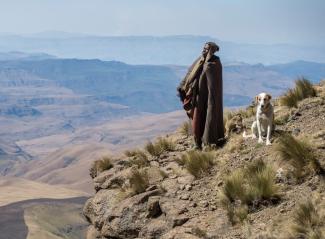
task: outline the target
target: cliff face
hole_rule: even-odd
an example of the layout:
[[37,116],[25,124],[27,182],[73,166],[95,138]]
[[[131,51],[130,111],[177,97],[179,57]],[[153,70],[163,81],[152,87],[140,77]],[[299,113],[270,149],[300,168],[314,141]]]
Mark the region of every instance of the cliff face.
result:
[[[324,224],[325,192],[324,175],[319,171],[310,169],[307,164],[301,167],[301,178],[294,178],[295,166],[287,160],[280,159],[278,148],[286,133],[294,135],[297,140],[309,140],[314,162],[318,162],[317,167],[324,169],[325,141],[325,81],[316,86],[317,96],[300,101],[297,108],[290,109],[275,102],[275,119],[277,124],[272,146],[258,144],[256,139],[244,140],[240,134],[232,134],[224,147],[220,149],[206,149],[210,152],[197,153],[190,151],[191,138],[181,133],[176,133],[165,138],[172,143],[168,146],[160,146],[164,149],[157,153],[148,144],[145,151],[126,152],[126,156],[111,160],[113,167],[107,170],[93,167],[92,172],[96,194],[87,201],[84,207],[84,214],[90,224],[87,238],[124,238],[172,238],[176,239],[191,238],[324,238]],[[316,208],[314,214],[318,221],[304,228],[305,232],[297,232],[292,225],[298,222],[294,220],[298,206],[306,200],[313,201]],[[261,160],[273,170],[266,184],[260,187],[262,193],[260,197],[256,196],[257,187],[249,179],[253,177],[252,165]],[[234,196],[225,207],[223,196],[239,192],[230,191],[229,182],[236,172],[241,172],[238,186],[243,182],[244,194],[250,189],[247,184],[256,189],[252,200]],[[250,126],[254,116],[244,118],[244,125]],[[200,165],[189,163],[191,157],[201,161]],[[264,191],[270,185],[270,196]],[[312,233],[320,237],[306,237]],[[289,146],[287,151],[293,150]]]

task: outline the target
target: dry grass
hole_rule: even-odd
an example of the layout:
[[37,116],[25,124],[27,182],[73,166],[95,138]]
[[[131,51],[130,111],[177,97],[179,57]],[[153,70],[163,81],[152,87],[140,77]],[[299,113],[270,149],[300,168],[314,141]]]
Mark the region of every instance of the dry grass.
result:
[[156,142],[155,143],[149,142],[146,144],[145,149],[150,155],[155,156],[159,156],[163,153],[165,152],[174,151],[176,146],[172,141],[165,138],[158,138]]
[[316,95],[316,91],[312,83],[308,80],[304,78],[303,78],[296,80],[296,89],[298,97],[301,100],[310,97],[315,97]]
[[274,120],[274,124],[277,125],[285,125],[287,123],[290,116],[288,112],[287,114],[285,114],[275,118]]
[[249,118],[253,116],[255,116],[256,112],[256,110],[255,106],[249,106],[245,109],[242,109],[237,112],[242,115],[243,118]]
[[195,177],[198,178],[202,176],[207,173],[210,168],[212,167],[214,158],[212,153],[207,152],[191,151],[190,151],[185,154],[182,155],[182,158],[177,160],[177,161],[180,165],[184,165],[187,170],[191,174]]
[[208,238],[207,232],[206,231],[199,228],[200,227],[194,227],[196,228],[192,228],[191,233],[192,234],[200,238],[206,239],[207,238]]
[[139,150],[138,149],[134,149],[132,150],[126,150],[124,151],[124,155],[128,157],[132,157],[136,156]]
[[226,122],[232,118],[236,115],[240,114],[242,117],[243,118],[249,118],[255,115],[256,113],[256,111],[255,106],[251,105],[245,108],[246,109],[241,108],[237,110],[225,110],[224,113],[224,122]]
[[245,188],[243,182],[243,178],[244,176],[242,171],[240,170],[238,171],[236,171],[229,176],[226,180],[223,189],[223,194],[227,197],[225,198],[231,202],[235,202],[236,199],[239,199],[243,201],[245,194]]
[[243,222],[246,218],[249,212],[251,211],[261,203],[267,201],[271,201],[272,199],[279,198],[279,189],[275,182],[275,171],[261,160],[256,160],[249,164],[246,168],[235,171],[230,176],[226,178],[225,183],[222,190],[221,201],[222,206],[226,209],[228,218],[232,224],[239,222]]
[[127,151],[123,152],[129,157],[131,157],[131,159],[129,161],[131,165],[135,165],[139,168],[145,167],[149,165],[150,165],[150,163],[146,154],[146,153],[141,150],[133,150],[131,151]]
[[294,89],[289,89],[280,99],[280,104],[283,105],[287,106],[291,108],[293,107],[297,107],[299,101],[309,97],[315,97],[316,95],[316,91],[314,87],[310,81],[304,78],[302,78],[295,81],[295,85]]
[[161,176],[163,179],[168,178],[168,174],[164,171],[160,169],[159,168],[159,172]]
[[299,100],[295,90],[293,89],[289,89],[280,99],[280,104],[286,106],[291,107],[289,108],[297,107]]
[[102,158],[102,159],[94,161],[90,169],[90,176],[93,178],[97,177],[99,173],[103,172],[103,171],[111,169],[113,166],[111,158],[107,156],[106,156]]
[[185,122],[181,125],[181,126],[179,130],[181,134],[187,137],[191,135],[191,127],[189,122],[187,121]]
[[234,135],[227,143],[225,147],[225,151],[228,152],[232,153],[236,152],[240,152],[244,149],[245,145],[245,141],[242,135]]
[[[247,176],[249,177],[248,180],[250,187],[247,194],[251,196],[247,198],[250,203],[251,202],[256,199],[261,200],[268,200],[272,198],[273,197],[277,196],[278,191],[278,187],[275,184],[275,174],[274,170],[270,167],[264,167],[263,169],[256,171],[256,173],[252,175],[252,177]],[[249,201],[250,197],[253,197],[253,200]]]
[[138,194],[143,192],[148,188],[149,184],[149,180],[147,172],[144,170],[142,170],[134,169],[129,177],[129,180],[131,188],[134,194]]
[[322,168],[314,153],[312,148],[309,143],[305,140],[299,140],[289,134],[285,134],[278,138],[278,141],[273,148],[275,152],[280,158],[281,160],[289,163],[293,167],[294,171],[294,175],[296,179],[300,179],[307,173],[312,169],[317,173],[323,173],[324,170]]
[[319,214],[318,210],[311,201],[307,201],[307,202],[300,204],[294,213],[293,218],[293,224],[291,228],[292,233],[295,238],[318,239],[324,238],[324,229],[325,225],[324,221],[325,217],[320,215]]

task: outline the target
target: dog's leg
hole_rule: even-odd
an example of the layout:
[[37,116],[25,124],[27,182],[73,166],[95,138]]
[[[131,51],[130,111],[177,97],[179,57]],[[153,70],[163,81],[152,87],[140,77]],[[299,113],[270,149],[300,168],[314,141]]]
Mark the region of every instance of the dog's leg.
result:
[[266,141],[266,145],[270,145],[272,144],[271,141],[271,135],[274,129],[273,122],[274,124],[274,119],[273,121],[274,116],[273,113],[272,115],[269,119],[267,123],[268,123],[267,126],[267,132]]
[[257,123],[258,135],[258,143],[263,143],[262,135],[261,128],[261,123],[259,119],[257,119]]
[[251,128],[252,134],[252,138],[255,139],[258,137],[257,121],[254,121]]
[[271,138],[272,127],[272,123],[269,119],[267,127],[267,132],[266,145],[271,145],[270,136]]

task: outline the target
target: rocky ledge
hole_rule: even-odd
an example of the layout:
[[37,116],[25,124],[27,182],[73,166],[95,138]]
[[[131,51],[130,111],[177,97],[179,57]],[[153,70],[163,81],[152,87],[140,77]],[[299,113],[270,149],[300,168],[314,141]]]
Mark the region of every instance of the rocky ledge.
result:
[[[293,217],[294,211],[303,199],[318,198],[320,202],[318,206],[325,208],[325,190],[324,177],[316,173],[307,173],[299,182],[292,179],[292,165],[279,160],[274,154],[278,139],[282,132],[289,132],[297,136],[308,137],[313,143],[314,151],[320,163],[324,168],[325,143],[325,86],[324,82],[317,87],[318,95],[301,101],[295,109],[276,105],[275,109],[277,126],[277,132],[273,137],[273,145],[269,146],[258,144],[255,139],[244,140],[241,135],[234,135],[230,137],[226,145],[220,149],[206,149],[213,160],[206,171],[201,168],[200,174],[195,174],[182,160],[191,147],[191,137],[178,132],[166,137],[173,145],[158,153],[153,152],[147,144],[146,150],[137,150],[115,159],[110,159],[111,165],[104,170],[94,166],[91,171],[96,192],[86,203],[84,207],[84,214],[90,224],[87,235],[88,239],[103,239],[160,238],[165,239],[210,238],[308,238],[288,236],[287,232]],[[221,194],[224,190],[226,179],[235,171],[244,167],[260,159],[270,164],[276,173],[274,183],[279,192],[279,199],[253,201],[252,205],[248,204],[247,214],[244,219],[236,222],[230,220],[229,213],[221,204]],[[249,116],[244,119],[244,124],[249,126],[255,116]],[[235,205],[241,200],[235,200],[231,205]],[[320,233],[324,232],[320,225]]]

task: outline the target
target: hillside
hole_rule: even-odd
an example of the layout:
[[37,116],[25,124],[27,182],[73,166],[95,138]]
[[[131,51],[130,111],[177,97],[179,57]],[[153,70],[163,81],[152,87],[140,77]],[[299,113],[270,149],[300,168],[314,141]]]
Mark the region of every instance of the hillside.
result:
[[79,239],[85,238],[85,236],[87,225],[85,220],[81,213],[82,207],[87,198],[85,197],[73,197],[75,198],[55,199],[44,198],[38,199],[34,199],[21,201],[3,206],[0,207],[0,215],[1,213],[0,222],[0,239],[6,239],[60,239],[64,238]]
[[[97,238],[161,238],[165,239],[208,238],[266,238],[270,239],[299,238],[324,238],[325,228],[324,222],[325,192],[324,170],[325,140],[325,81],[320,84],[316,86],[317,96],[304,99],[295,108],[279,105],[279,100],[274,100],[276,129],[272,146],[257,143],[255,139],[244,140],[241,134],[232,134],[226,145],[219,149],[207,148],[205,152],[190,152],[192,142],[190,137],[178,132],[159,140],[152,145],[147,144],[145,150],[129,151],[126,155],[95,163],[91,169],[96,194],[85,203],[84,214],[89,222],[88,239]],[[244,118],[244,124],[249,127],[254,117],[247,112],[241,111]],[[284,141],[290,139],[294,136],[293,140]]]
[[[40,60],[16,60],[2,61],[0,67],[0,84],[3,88],[2,103],[15,103],[16,110],[2,110],[6,112],[23,116],[28,113],[35,116],[39,115],[45,110],[57,109],[56,105],[65,106],[76,104],[99,105],[95,112],[88,108],[88,113],[94,113],[94,118],[110,116],[121,112],[111,112],[114,104],[126,106],[133,110],[133,114],[137,112],[164,113],[180,109],[180,105],[175,90],[180,81],[186,73],[188,67],[184,66],[165,65],[161,66],[153,65],[131,65],[120,62],[95,60],[67,59],[42,59]],[[251,95],[256,91],[266,91],[278,96],[292,84],[292,79],[302,75],[317,83],[325,73],[325,64],[305,61],[297,61],[286,64],[268,65],[259,64],[255,65],[240,63],[224,63],[224,105],[229,107],[246,105],[250,103]],[[97,114],[102,111],[107,112],[106,116]],[[20,94],[19,102],[15,97]],[[66,94],[57,94],[59,90]],[[15,94],[8,92],[15,89]],[[124,108],[125,114],[129,112]],[[27,85],[27,89],[23,90]]]
[[178,111],[169,113],[129,117],[122,120],[117,120],[105,123],[95,126],[86,127],[76,130],[72,133],[68,132],[57,133],[50,136],[38,137],[34,139],[24,140],[17,141],[19,145],[34,156],[41,155],[40,159],[19,162],[13,161],[9,161],[11,166],[7,166],[6,176],[16,176],[50,184],[63,184],[67,187],[92,193],[93,189],[90,177],[85,177],[92,162],[102,156],[115,154],[122,151],[127,148],[137,146],[144,143],[158,135],[168,132],[173,132],[185,118],[183,112]]
[[53,186],[46,184],[24,179],[15,177],[0,177],[0,207],[13,203],[26,200],[38,198],[44,198],[61,199],[65,198],[74,197],[88,196],[88,194],[80,191],[67,189],[61,186]]
[[[183,66],[128,65],[120,62],[109,62],[98,60],[64,59],[54,58],[31,60],[22,53],[13,54],[17,58],[1,61],[0,68],[0,134],[7,141],[4,143],[0,142],[0,175],[17,176],[52,184],[66,184],[70,187],[91,192],[90,179],[83,177],[90,165],[89,154],[81,148],[87,148],[89,152],[102,151],[107,154],[122,151],[126,148],[142,144],[160,134],[174,131],[186,116],[181,110],[181,105],[177,97],[175,88],[188,69]],[[236,107],[250,104],[256,92],[266,91],[275,96],[279,95],[292,85],[293,76],[303,74],[314,82],[318,82],[324,73],[324,64],[300,61],[286,64],[267,66],[261,64],[253,65],[241,63],[224,64],[224,107]],[[76,172],[72,178],[71,171]]]

